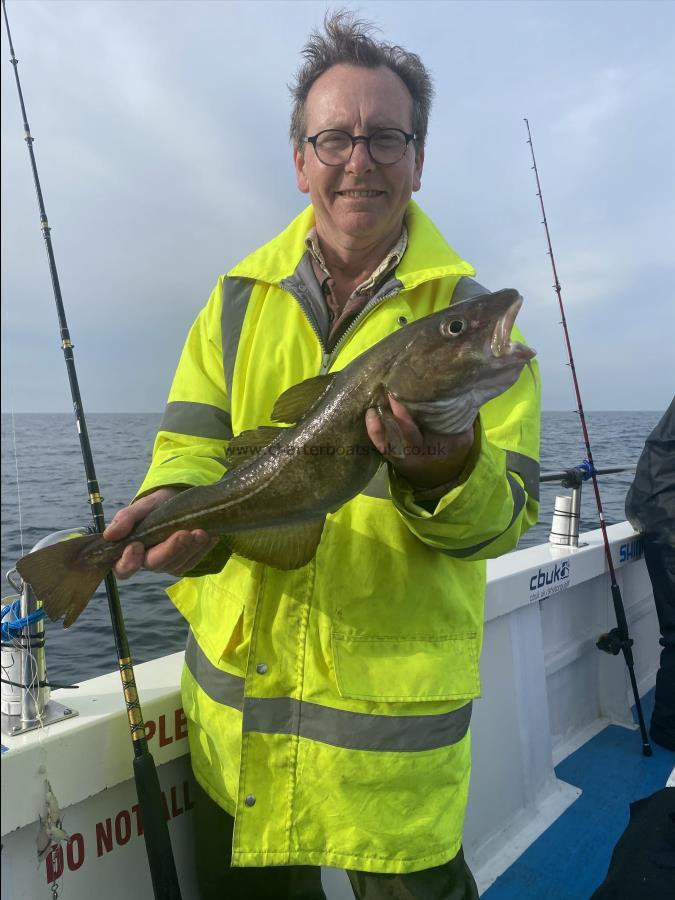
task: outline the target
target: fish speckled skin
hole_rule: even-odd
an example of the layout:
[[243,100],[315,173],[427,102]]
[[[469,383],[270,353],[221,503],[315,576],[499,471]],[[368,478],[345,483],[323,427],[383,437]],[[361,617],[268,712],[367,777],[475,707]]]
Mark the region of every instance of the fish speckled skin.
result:
[[266,427],[237,436],[228,446],[230,469],[218,483],[186,489],[150,513],[126,539],[109,543],[97,534],[73,539],[28,555],[16,564],[21,576],[31,584],[51,619],[65,618],[66,627],[81,613],[99,584],[130,542],[141,541],[146,548],[162,542],[178,530],[204,529],[210,536],[220,536],[219,544],[191,574],[220,570],[232,552],[287,570],[304,565],[315,555],[325,517],[364,489],[383,461],[367,435],[365,413],[370,407],[386,411],[390,394],[408,406],[422,426],[440,401],[452,420],[466,427],[480,405],[510,387],[535,352],[509,338],[522,299],[516,290],[504,290],[458,303],[404,327],[380,341],[339,372],[307,380],[281,395],[272,413],[272,420],[296,424],[278,429]]

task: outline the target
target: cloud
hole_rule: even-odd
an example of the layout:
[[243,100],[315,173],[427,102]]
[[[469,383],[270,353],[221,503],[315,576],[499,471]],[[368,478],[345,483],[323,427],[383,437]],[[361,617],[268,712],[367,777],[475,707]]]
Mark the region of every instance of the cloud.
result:
[[563,113],[551,131],[560,139],[576,142],[577,146],[583,145],[587,149],[602,141],[603,133],[608,123],[619,118],[632,103],[631,90],[634,81],[629,71],[616,67],[602,69],[598,72],[593,74],[590,80],[583,80],[569,86],[567,96],[558,96],[557,101],[563,109]]
[[[325,2],[134,3],[41,1],[13,4],[10,17],[69,321],[86,379],[87,406],[93,410],[160,409],[185,331],[221,272],[282,229],[307,201],[296,191],[287,136],[289,101],[287,87],[307,32],[324,17]],[[480,278],[490,287],[517,286],[527,298],[520,318],[528,338],[540,351],[547,399],[569,397],[568,374],[561,359],[552,281],[525,141],[522,115],[531,116],[553,241],[581,361],[610,358],[602,329],[616,321],[614,345],[627,359],[632,347],[621,325],[642,290],[654,298],[669,297],[673,276],[672,160],[675,156],[672,117],[665,116],[673,80],[667,4],[451,3],[380,4],[366,2],[351,5],[381,25],[384,36],[419,51],[434,74],[437,91],[420,202],[458,251],[477,265]],[[14,355],[12,366],[3,358],[18,409],[68,409],[49,280],[12,79],[4,77],[3,82],[3,339]],[[631,343],[659,369],[669,357],[668,328],[636,329]],[[632,371],[624,400],[633,407],[658,377]]]

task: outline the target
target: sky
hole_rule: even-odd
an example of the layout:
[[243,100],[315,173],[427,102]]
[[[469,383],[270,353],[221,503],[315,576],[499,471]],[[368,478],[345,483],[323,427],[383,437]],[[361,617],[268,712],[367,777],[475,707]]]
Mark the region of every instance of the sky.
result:
[[[431,72],[436,89],[418,201],[457,252],[476,266],[478,280],[492,290],[514,286],[526,298],[518,322],[541,362],[544,410],[576,408],[523,118],[530,122],[582,398],[587,410],[664,410],[675,392],[675,2],[422,2],[407,2],[342,2],[379,26],[383,37],[418,53]],[[281,231],[308,201],[296,188],[288,132],[290,83],[308,34],[336,4],[313,2],[89,0],[7,0],[7,9],[86,412],[162,412],[185,334],[221,273]],[[2,410],[18,412],[68,411],[72,408],[36,200],[3,24],[2,54]]]

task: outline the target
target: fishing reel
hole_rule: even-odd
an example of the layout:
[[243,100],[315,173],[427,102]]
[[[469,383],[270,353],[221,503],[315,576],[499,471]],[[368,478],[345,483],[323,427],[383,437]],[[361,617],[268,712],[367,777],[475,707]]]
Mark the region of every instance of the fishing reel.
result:
[[596,643],[596,648],[613,655],[617,655],[621,652],[632,647],[634,641],[630,638],[623,639],[621,633],[617,627],[608,632],[600,635]]

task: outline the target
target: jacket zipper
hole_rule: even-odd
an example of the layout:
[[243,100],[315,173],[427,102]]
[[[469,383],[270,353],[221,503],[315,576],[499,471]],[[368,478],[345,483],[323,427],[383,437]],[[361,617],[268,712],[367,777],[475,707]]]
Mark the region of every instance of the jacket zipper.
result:
[[377,298],[373,298],[350,324],[346,330],[342,335],[330,353],[323,354],[326,360],[326,368],[324,371],[322,362],[322,374],[327,371],[334,361],[341,346],[367,315],[384,301],[400,293],[400,289],[397,288]]
[[300,306],[321,347],[322,356],[319,375],[327,374],[336,357],[339,350],[347,338],[370,312],[384,301],[400,293],[400,289],[397,288],[379,297],[373,298],[350,324],[331,351],[327,350],[323,339],[315,325],[301,296],[293,290],[289,291]]

